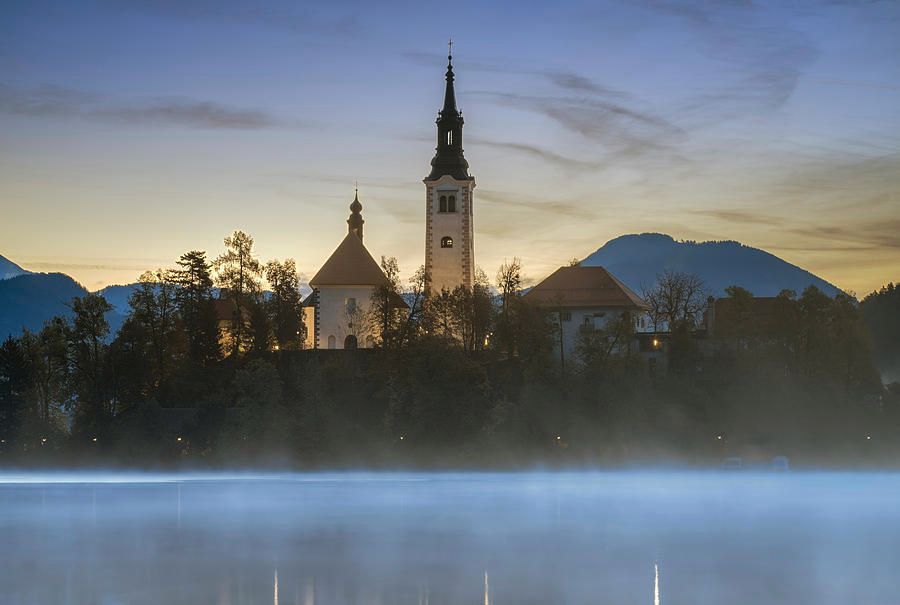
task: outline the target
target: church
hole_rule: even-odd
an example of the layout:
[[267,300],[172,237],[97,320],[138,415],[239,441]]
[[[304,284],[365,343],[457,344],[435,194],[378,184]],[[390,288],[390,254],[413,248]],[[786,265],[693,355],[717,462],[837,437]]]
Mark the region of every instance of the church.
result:
[[[444,101],[436,121],[437,145],[430,172],[423,181],[425,188],[425,269],[430,281],[426,284],[427,291],[451,290],[460,285],[471,287],[474,279],[474,250],[473,197],[475,182],[463,153],[463,117],[456,104],[452,55],[448,55]],[[304,301],[304,320],[307,330],[305,349],[343,349],[370,348],[375,345],[375,332],[368,319],[372,289],[385,284],[388,280],[381,268],[364,245],[362,207],[357,190],[350,207],[346,236],[310,281],[312,292]],[[399,297],[395,303],[399,307],[407,304]]]

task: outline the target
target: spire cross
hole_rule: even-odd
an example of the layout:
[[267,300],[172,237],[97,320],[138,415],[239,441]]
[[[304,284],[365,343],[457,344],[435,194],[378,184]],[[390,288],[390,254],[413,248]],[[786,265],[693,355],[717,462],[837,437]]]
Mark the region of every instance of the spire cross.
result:
[[453,46],[452,38],[449,38],[448,41],[448,56],[452,56],[452,44]]

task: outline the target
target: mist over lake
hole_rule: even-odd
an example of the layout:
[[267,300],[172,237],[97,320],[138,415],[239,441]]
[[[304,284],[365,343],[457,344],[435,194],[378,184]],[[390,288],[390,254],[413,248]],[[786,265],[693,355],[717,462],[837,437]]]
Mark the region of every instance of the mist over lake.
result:
[[38,474],[0,474],[0,592],[4,605],[261,604],[339,605],[344,604],[652,604],[657,587],[659,603],[802,604],[895,603],[900,563],[900,475],[881,473],[813,473],[767,474],[706,472],[514,473],[357,473],[268,475]]

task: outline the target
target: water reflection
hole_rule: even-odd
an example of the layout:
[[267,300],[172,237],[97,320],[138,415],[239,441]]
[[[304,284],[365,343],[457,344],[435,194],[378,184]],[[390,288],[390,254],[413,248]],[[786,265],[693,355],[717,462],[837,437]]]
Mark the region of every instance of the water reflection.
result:
[[658,563],[654,563],[654,578],[653,601],[654,605],[660,605],[659,575],[659,568]]
[[248,605],[271,601],[275,605],[412,605],[646,603],[652,576],[652,603],[674,603],[752,605],[763,603],[800,605],[893,602],[897,584],[892,571],[900,564],[900,512],[895,505],[900,489],[900,477],[881,474],[801,474],[774,476],[695,474],[585,474],[467,475],[302,475],[266,478],[205,476],[179,481],[163,477],[147,482],[106,479],[102,482],[44,482],[0,482],[0,603],[12,605],[189,604]]

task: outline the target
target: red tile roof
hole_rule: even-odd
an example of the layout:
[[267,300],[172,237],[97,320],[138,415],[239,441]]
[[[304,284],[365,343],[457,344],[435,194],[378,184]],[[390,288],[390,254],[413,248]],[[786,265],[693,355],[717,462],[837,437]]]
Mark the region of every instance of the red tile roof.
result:
[[341,243],[315,275],[309,282],[312,287],[333,285],[352,286],[379,286],[389,283],[380,267],[364,246],[359,237],[349,232]]
[[630,309],[648,309],[647,304],[635,293],[602,267],[591,267],[573,266],[571,267],[561,267],[529,291],[524,298],[528,301],[539,306],[559,308],[582,308],[615,307]]

